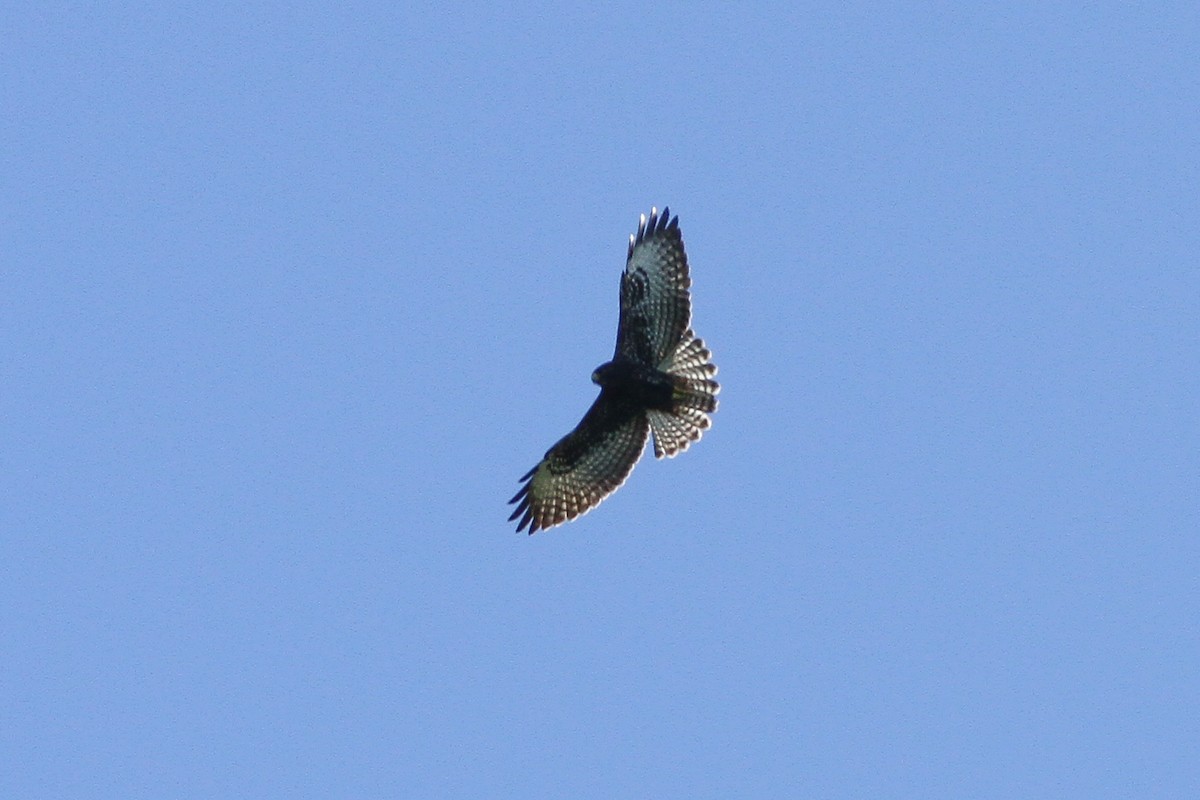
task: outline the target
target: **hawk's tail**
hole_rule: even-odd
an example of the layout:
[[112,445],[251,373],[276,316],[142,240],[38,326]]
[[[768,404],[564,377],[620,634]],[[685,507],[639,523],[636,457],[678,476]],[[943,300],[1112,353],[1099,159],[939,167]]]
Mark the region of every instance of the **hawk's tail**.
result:
[[719,385],[712,377],[717,373],[717,367],[711,362],[712,355],[701,340],[690,329],[683,335],[680,345],[659,365],[659,369],[673,377],[673,406],[671,411],[651,410],[648,414],[653,434],[656,458],[671,457],[687,449],[691,442],[699,440],[702,434],[712,423],[709,414],[716,411]]

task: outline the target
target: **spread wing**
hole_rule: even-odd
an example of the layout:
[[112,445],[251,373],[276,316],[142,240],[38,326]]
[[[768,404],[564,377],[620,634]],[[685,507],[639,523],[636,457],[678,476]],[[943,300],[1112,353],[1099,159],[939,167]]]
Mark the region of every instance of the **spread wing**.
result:
[[671,218],[667,207],[660,217],[653,208],[648,219],[643,215],[636,235],[631,235],[626,267],[621,279],[620,312],[615,357],[625,357],[648,366],[656,367],[675,351],[684,332],[690,326],[691,308],[689,289],[691,282],[677,217]]
[[576,428],[549,449],[540,463],[521,478],[525,483],[509,502],[518,504],[509,521],[520,519],[517,530],[528,528],[530,534],[574,519],[597,505],[624,483],[642,453],[648,435],[649,423],[643,408],[613,398],[603,390]]

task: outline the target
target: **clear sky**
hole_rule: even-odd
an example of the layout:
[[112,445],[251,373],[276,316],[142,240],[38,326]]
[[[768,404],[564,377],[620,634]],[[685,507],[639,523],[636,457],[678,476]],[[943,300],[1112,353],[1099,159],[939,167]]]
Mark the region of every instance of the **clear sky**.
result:
[[[0,796],[15,798],[768,797],[1103,798],[1200,796],[1200,8],[1195,4],[953,4],[606,4],[603,11],[547,5],[97,3],[13,3],[3,14],[0,153]],[[588,375],[612,353],[626,239],[653,204],[679,214],[694,277],[694,324],[720,365],[721,407],[703,441],[675,460],[643,459],[624,488],[580,521],[528,538],[506,521],[517,479],[576,423],[597,392]]]

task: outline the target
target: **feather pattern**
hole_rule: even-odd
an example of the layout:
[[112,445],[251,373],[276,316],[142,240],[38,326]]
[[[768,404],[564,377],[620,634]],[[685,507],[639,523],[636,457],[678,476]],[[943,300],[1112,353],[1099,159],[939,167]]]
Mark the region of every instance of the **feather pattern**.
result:
[[602,390],[579,424],[547,451],[541,462],[521,477],[522,486],[509,502],[517,507],[508,518],[530,534],[575,519],[595,507],[625,482],[641,455],[652,431],[656,458],[672,457],[685,450],[711,426],[710,414],[716,410],[719,387],[711,352],[691,329],[690,274],[677,219],[665,207],[661,216],[654,208],[648,217],[642,216],[636,234],[631,236],[620,288],[620,313],[614,358],[597,369],[592,378]]

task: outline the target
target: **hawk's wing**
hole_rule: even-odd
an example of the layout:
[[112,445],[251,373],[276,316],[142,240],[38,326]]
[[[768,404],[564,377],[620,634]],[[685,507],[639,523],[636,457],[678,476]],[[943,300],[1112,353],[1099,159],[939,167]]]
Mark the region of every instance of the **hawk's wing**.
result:
[[517,530],[528,528],[530,533],[574,519],[594,507],[624,483],[642,453],[647,438],[649,422],[643,409],[611,399],[603,390],[576,428],[548,450],[540,463],[520,479],[526,483],[509,502],[518,504],[509,521],[520,519]]
[[677,217],[671,218],[667,207],[660,217],[653,208],[648,219],[643,215],[636,235],[631,236],[626,267],[621,279],[620,314],[615,357],[622,356],[655,368],[674,352],[690,322],[691,315],[689,271]]

